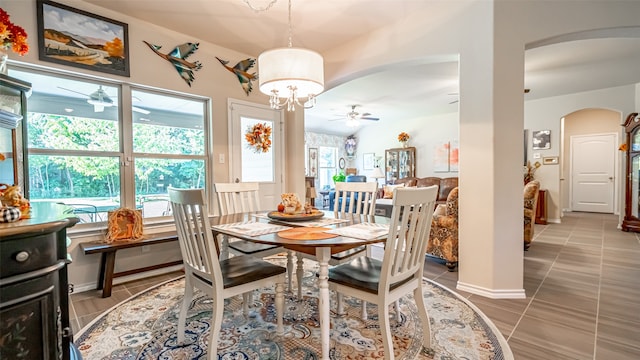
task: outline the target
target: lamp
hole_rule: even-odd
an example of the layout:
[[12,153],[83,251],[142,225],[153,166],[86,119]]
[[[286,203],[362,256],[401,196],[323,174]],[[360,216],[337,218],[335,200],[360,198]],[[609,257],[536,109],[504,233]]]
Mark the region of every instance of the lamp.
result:
[[[316,104],[315,96],[324,91],[324,80],[323,57],[316,52],[308,49],[292,47],[291,0],[289,0],[288,11],[288,24],[289,38],[288,47],[268,50],[258,56],[259,89],[263,93],[270,96],[270,106],[274,109],[280,109],[287,105],[287,111],[295,111],[295,105],[301,106],[306,109],[311,108]],[[304,104],[300,103],[300,98],[308,98]]]
[[385,176],[381,168],[379,167],[375,167],[372,172],[370,176],[376,179],[376,182],[378,182],[378,179],[381,178],[385,178]]

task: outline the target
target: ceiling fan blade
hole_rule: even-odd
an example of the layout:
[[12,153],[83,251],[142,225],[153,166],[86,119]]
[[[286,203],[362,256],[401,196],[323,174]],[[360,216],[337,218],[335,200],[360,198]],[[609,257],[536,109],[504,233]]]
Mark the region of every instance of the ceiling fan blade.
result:
[[88,97],[90,97],[90,95],[66,88],[58,86],[56,86],[60,89],[75,93]]
[[448,103],[450,104],[454,104],[459,102],[459,100],[455,100],[451,102]]
[[359,119],[364,120],[379,121],[381,119],[373,117],[363,116],[364,117],[360,117]]

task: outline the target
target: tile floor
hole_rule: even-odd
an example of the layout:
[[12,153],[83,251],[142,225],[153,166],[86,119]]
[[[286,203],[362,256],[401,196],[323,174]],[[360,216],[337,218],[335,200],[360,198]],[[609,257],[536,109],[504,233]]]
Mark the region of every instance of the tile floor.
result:
[[[479,307],[496,325],[507,340],[517,360],[539,359],[560,360],[565,359],[636,360],[640,358],[640,234],[628,233],[617,230],[618,217],[613,215],[581,213],[567,213],[560,224],[536,225],[534,242],[525,254],[524,284],[527,298],[516,300],[494,300],[464,292],[457,291]],[[114,286],[112,297],[102,299],[98,290],[71,295],[71,322],[75,333],[104,311],[133,295],[153,285],[181,275],[177,272]],[[428,258],[425,268],[426,276],[452,289],[456,287],[458,272],[447,272],[445,266]]]

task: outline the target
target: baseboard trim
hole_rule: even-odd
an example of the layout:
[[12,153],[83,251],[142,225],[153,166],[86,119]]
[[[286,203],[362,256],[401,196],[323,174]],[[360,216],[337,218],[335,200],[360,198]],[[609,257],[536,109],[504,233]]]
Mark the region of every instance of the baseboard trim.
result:
[[[135,274],[114,278],[113,283],[114,286],[123,283],[142,279],[153,276],[161,275],[183,269],[185,265],[177,265],[154,270],[141,273]],[[97,281],[89,283],[81,284],[74,284],[74,293],[79,293],[87,291],[92,291],[96,290],[97,285]]]
[[550,223],[560,224],[561,223],[561,219],[548,219],[547,222]]
[[457,284],[456,289],[478,295],[493,299],[526,299],[525,289],[490,289],[470,284],[468,284],[458,281]]

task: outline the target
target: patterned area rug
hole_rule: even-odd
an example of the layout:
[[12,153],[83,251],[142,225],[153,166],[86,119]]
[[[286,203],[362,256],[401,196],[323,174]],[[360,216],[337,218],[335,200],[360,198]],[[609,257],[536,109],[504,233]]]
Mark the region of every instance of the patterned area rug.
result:
[[[187,332],[185,344],[177,344],[177,321],[184,290],[184,278],[180,277],[156,286],[130,298],[106,312],[80,331],[75,342],[85,359],[168,359],[206,359],[212,300],[201,293],[196,293],[187,320]],[[285,295],[285,335],[279,338],[275,336],[274,288],[257,289],[254,294],[254,307],[248,318],[243,317],[241,296],[227,300],[218,345],[219,359],[318,359],[320,354],[320,332],[317,305],[317,292],[315,288],[317,263],[305,260],[304,288],[302,301],[297,300],[297,292]],[[407,296],[400,300],[401,316],[400,321],[395,321],[395,310],[391,309],[395,359],[513,359],[506,341],[492,322],[472,304],[453,292],[429,280],[424,279],[424,293],[432,330],[432,349],[424,349],[421,344],[422,328],[413,297]],[[384,353],[376,306],[368,304],[368,320],[362,321],[360,301],[354,298],[344,297],[346,316],[331,315],[331,336],[330,359],[384,359]],[[282,265],[286,259],[275,257],[269,260]],[[331,305],[335,305],[335,294],[332,293]]]

